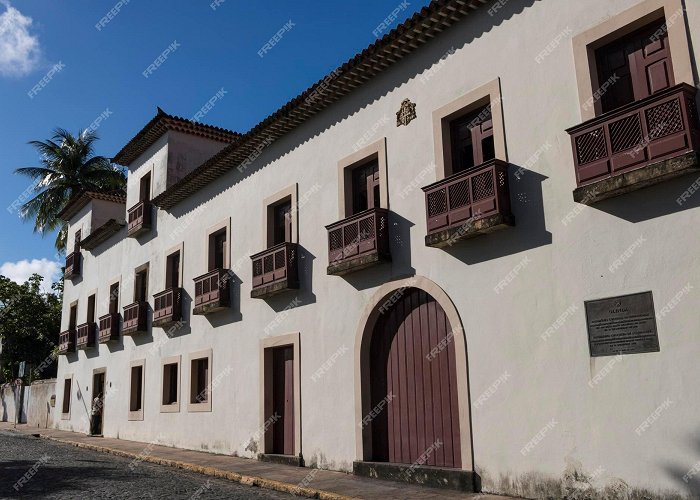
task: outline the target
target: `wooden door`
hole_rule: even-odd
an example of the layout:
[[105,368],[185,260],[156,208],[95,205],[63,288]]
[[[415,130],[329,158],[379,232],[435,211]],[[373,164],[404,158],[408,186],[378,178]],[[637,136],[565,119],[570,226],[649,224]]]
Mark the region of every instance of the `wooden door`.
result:
[[461,456],[455,351],[450,324],[443,310],[433,297],[419,289],[408,289],[394,305],[378,319],[370,345],[370,377],[372,408],[384,408],[372,422],[372,448],[374,461],[411,464],[420,460],[424,465],[461,468]]
[[273,407],[273,415],[277,416],[272,428],[273,454],[295,455],[294,442],[294,401],[293,346],[285,346],[273,349],[272,359]]

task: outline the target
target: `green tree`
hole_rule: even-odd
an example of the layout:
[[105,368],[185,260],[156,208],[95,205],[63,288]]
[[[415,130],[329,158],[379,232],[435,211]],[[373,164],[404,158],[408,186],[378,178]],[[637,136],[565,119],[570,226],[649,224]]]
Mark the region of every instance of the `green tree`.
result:
[[58,230],[55,245],[59,252],[64,252],[66,244],[66,225],[58,216],[62,209],[74,198],[86,192],[123,192],[126,185],[126,178],[123,171],[112,163],[108,158],[94,155],[94,147],[98,137],[94,132],[82,131],[76,136],[63,129],[57,128],[52,139],[44,141],[33,141],[29,142],[41,156],[41,166],[19,168],[14,172],[31,178],[35,181],[34,190],[35,196],[21,207],[20,214],[24,220],[34,220],[34,231],[43,235]]
[[56,362],[43,364],[50,365],[39,372],[35,370],[46,360],[55,359],[60,331],[62,294],[62,281],[53,285],[53,292],[47,294],[41,290],[42,277],[35,273],[24,284],[18,284],[0,274],[0,340],[2,344],[2,351],[0,355],[0,379],[6,381],[11,380],[18,375],[19,362],[25,361],[32,367],[34,378],[50,378],[56,374]]

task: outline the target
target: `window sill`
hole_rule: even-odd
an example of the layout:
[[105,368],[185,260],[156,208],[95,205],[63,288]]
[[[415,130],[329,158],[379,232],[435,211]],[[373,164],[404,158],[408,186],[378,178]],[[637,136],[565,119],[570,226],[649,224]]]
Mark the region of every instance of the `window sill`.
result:
[[179,402],[175,402],[177,403],[167,404],[161,404],[161,407],[160,412],[163,413],[176,413],[180,411],[180,406]]
[[128,414],[128,420],[131,421],[143,421],[144,419],[143,410],[139,410],[141,411],[129,411]]
[[206,402],[204,403],[189,403],[187,408],[188,412],[211,412],[212,410],[211,402]]

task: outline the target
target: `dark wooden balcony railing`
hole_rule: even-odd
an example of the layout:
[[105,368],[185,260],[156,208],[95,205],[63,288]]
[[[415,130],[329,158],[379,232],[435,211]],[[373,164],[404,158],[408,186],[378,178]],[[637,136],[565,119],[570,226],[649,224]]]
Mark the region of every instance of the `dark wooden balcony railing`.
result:
[[138,333],[145,333],[147,330],[147,318],[148,302],[137,302],[124,307],[123,335],[132,335]]
[[427,226],[426,245],[437,247],[447,246],[461,240],[513,225],[513,219],[510,207],[508,172],[508,163],[495,159],[453,175],[423,188],[425,195]]
[[76,345],[77,349],[84,349],[95,346],[96,328],[96,323],[92,322],[88,322],[80,325],[77,327],[76,340]]
[[134,237],[151,229],[152,219],[152,204],[147,201],[141,201],[128,210],[128,220],[127,235],[130,237]]
[[99,318],[99,342],[102,343],[115,342],[119,340],[120,322],[120,315],[117,313],[110,313]]
[[217,269],[194,279],[195,285],[195,301],[193,313],[197,315],[207,314],[219,311],[229,307],[230,303],[230,278],[229,270],[225,269]]
[[[686,84],[680,84],[587,121],[567,130],[571,137],[577,184],[579,188],[574,193],[575,200],[587,204],[653,184],[685,173],[697,166],[697,153],[700,142],[697,106],[695,100],[696,89]],[[664,162],[683,155],[689,155],[689,162]],[[651,169],[639,170],[653,165]]]
[[82,260],[80,251],[75,251],[67,255],[64,276],[69,279],[80,276],[81,272],[81,264]]
[[182,320],[182,297],[183,293],[182,288],[172,288],[154,295],[153,326],[161,327],[169,325]]
[[59,345],[58,350],[59,354],[65,354],[75,352],[75,342],[76,332],[73,328],[68,330],[60,333],[59,338]]
[[388,210],[381,208],[372,208],[327,226],[328,234],[329,264],[327,270],[328,275],[340,275],[362,269],[381,262],[390,260],[388,221]]
[[251,256],[253,269],[251,298],[268,297],[281,292],[293,289],[298,289],[298,245],[294,243],[281,243],[255,255]]

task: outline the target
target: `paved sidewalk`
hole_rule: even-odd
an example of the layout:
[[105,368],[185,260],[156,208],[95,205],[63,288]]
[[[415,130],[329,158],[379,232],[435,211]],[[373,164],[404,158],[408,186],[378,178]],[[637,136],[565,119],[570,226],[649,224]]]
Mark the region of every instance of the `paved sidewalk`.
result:
[[[454,491],[422,487],[401,483],[364,478],[344,473],[267,463],[249,459],[174,448],[118,439],[93,437],[82,434],[52,429],[38,429],[25,425],[17,425],[16,431],[25,434],[38,434],[42,437],[80,447],[159,464],[172,466],[216,477],[226,478],[247,485],[256,486],[312,498],[329,499],[363,498],[400,499],[422,499],[455,498],[487,500],[507,499],[508,497],[483,494],[467,494]],[[13,430],[13,423],[0,422],[0,430]],[[298,486],[308,477],[308,487]]]

